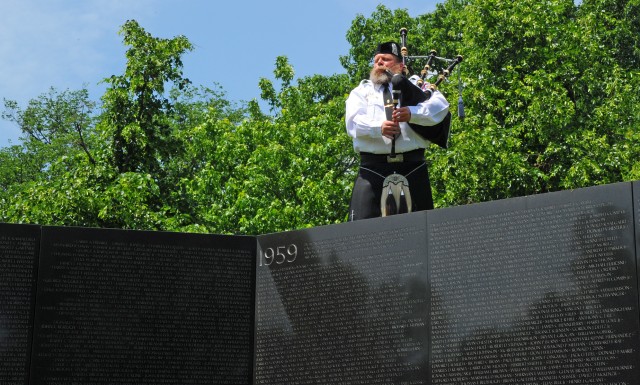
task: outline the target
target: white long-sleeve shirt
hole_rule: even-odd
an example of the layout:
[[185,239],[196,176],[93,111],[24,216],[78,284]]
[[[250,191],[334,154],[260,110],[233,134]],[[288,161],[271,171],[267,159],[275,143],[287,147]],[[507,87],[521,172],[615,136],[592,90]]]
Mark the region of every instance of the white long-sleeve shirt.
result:
[[[356,88],[352,90],[346,102],[346,112],[345,117],[347,133],[352,137],[354,150],[358,152],[366,152],[378,154],[389,154],[391,149],[391,139],[382,136],[381,127],[386,118],[383,97],[383,86],[375,84],[368,80],[363,80]],[[428,100],[415,106],[408,106],[411,112],[410,122],[424,126],[434,125],[442,121],[447,115],[449,108],[449,103],[439,91],[435,91]],[[425,148],[431,143],[414,132],[407,122],[399,122],[401,133],[396,139],[395,148],[397,154],[421,148]]]

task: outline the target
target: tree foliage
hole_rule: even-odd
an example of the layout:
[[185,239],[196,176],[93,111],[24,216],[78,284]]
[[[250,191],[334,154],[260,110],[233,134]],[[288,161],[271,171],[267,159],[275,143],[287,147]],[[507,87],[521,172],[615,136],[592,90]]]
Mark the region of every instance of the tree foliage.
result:
[[334,223],[341,220],[346,213],[345,193],[349,193],[353,159],[345,150],[351,144],[343,132],[344,96],[348,91],[344,77],[339,75],[327,77],[317,76],[301,79],[296,86],[291,86],[292,69],[285,57],[277,57],[274,75],[283,84],[279,90],[268,79],[261,79],[262,92],[270,106],[278,110],[275,116],[262,115],[256,105],[249,106],[254,112],[240,122],[233,123],[216,115],[208,116],[206,120],[189,131],[191,158],[204,160],[203,165],[184,180],[185,188],[200,209],[198,221],[217,233],[232,230],[237,233],[256,234]]
[[[192,85],[183,74],[182,57],[194,48],[184,36],[166,39],[153,37],[133,20],[121,28],[127,61],[123,74],[104,79],[108,87],[99,104],[89,100],[86,90],[60,92],[53,89],[31,101],[25,109],[6,99],[3,117],[19,125],[23,133],[22,144],[0,149],[0,222],[242,234],[262,234],[344,221],[357,162],[344,127],[344,103],[349,90],[369,74],[372,53],[378,41],[399,40],[399,28],[407,28],[409,55],[427,55],[433,48],[440,57],[451,58],[462,53],[464,60],[440,87],[451,103],[454,116],[459,92],[464,99],[466,118],[453,120],[451,146],[447,151],[432,146],[427,150],[436,208],[635,179],[640,179],[639,151],[640,99],[640,3],[636,0],[583,0],[580,6],[569,0],[507,2],[503,0],[446,0],[432,12],[411,18],[406,10],[380,6],[368,17],[358,15],[345,35],[352,49],[340,59],[347,73],[330,76],[316,75],[297,79],[285,55],[275,58],[274,80],[261,79],[257,88],[269,111],[263,113],[259,101],[229,102],[222,90]],[[409,64],[418,72],[423,64],[417,60]],[[439,61],[434,68],[441,69],[448,63]]]
[[[458,92],[457,75],[461,77],[466,118],[453,120],[451,148],[445,151],[433,147],[429,153],[436,208],[635,179],[637,175],[636,139],[640,105],[638,98],[639,65],[637,1],[585,1],[578,7],[572,0],[522,1],[517,3],[498,0],[454,0],[439,4],[433,13],[420,16],[409,22],[408,48],[412,55],[426,55],[432,48],[445,58],[463,54],[465,59],[442,89],[455,109]],[[357,44],[373,44],[376,40],[399,39],[375,21],[385,26],[406,18],[402,10],[392,12],[381,6],[371,19],[357,18],[347,36],[353,47],[344,63],[362,63],[366,54]],[[352,65],[350,73],[363,75],[363,70]]]
[[182,77],[182,55],[193,47],[185,37],[181,36],[171,39],[154,38],[140,27],[137,22],[130,20],[121,29],[124,43],[131,47],[126,51],[127,63],[124,74],[120,76],[112,76],[105,80],[110,86],[103,97],[104,109],[101,125],[107,138],[112,142],[110,150],[113,163],[119,172],[145,171],[154,174],[162,173],[162,163],[175,150],[169,116],[173,106],[165,96],[165,84],[175,84],[181,89],[189,80]]

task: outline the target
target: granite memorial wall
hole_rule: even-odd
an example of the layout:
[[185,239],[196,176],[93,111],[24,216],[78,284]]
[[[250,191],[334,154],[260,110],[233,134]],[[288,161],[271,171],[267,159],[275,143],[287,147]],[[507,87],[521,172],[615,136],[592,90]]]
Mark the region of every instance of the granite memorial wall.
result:
[[[255,238],[225,236],[78,228],[44,227],[35,232],[33,227],[2,225],[0,229],[0,253],[4,274],[25,284],[16,291],[15,299],[3,300],[0,315],[3,324],[0,336],[0,363],[10,358],[12,364],[2,366],[1,384],[239,384],[250,383],[252,378],[253,315],[255,286],[254,275]],[[12,307],[24,314],[11,330],[6,330],[5,319]],[[15,347],[10,350],[4,348],[7,337]],[[15,279],[18,272],[24,276]]]
[[633,385],[640,384],[638,268],[640,185],[636,182],[614,184],[252,237],[0,224],[0,384],[391,384],[584,384]]
[[6,225],[0,223],[0,384],[27,384],[33,325],[33,311],[35,303],[36,277],[40,235],[40,226],[24,225]]
[[411,215],[390,217],[382,221],[365,221],[292,232],[258,237],[260,248],[257,266],[256,309],[255,384],[392,384],[396,383],[423,384],[428,377],[428,286],[425,254],[427,245],[426,212]]
[[509,200],[432,212],[428,219],[429,247],[430,316],[431,384],[639,384],[638,304],[636,244],[638,237],[635,228],[632,187],[630,183],[617,184]]

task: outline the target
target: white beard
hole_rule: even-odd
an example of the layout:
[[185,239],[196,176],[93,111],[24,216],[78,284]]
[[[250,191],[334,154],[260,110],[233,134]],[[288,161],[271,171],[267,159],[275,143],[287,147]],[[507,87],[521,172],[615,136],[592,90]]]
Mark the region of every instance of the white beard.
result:
[[390,82],[391,78],[390,74],[386,71],[382,72],[383,71],[379,72],[377,68],[372,68],[369,80],[375,84],[385,84]]

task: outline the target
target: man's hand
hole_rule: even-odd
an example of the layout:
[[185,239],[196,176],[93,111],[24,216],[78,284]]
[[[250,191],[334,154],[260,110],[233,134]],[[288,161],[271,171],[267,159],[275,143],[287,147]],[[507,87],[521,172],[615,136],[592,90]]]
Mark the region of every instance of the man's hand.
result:
[[408,107],[399,107],[401,108],[396,108],[393,112],[393,117],[394,121],[401,122],[409,122],[411,118],[411,113]]
[[393,121],[384,121],[381,128],[382,132],[382,135],[390,139],[392,139],[401,133],[398,122],[409,122],[411,118],[411,113],[408,107],[400,107],[393,110]]
[[384,121],[382,124],[381,128],[382,132],[382,135],[390,139],[392,139],[398,135],[399,133],[400,135],[400,129],[398,123],[394,121]]

